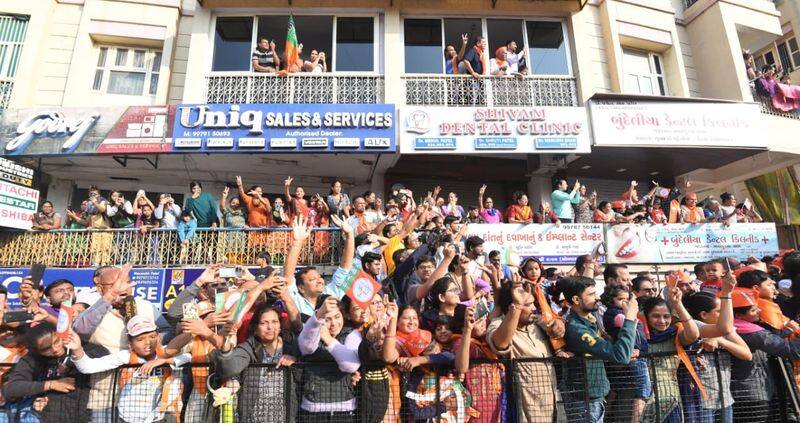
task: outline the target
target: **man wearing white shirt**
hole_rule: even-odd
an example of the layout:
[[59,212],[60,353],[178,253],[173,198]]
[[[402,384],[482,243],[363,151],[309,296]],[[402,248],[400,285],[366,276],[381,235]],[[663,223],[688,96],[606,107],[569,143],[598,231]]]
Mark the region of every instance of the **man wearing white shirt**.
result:
[[506,50],[506,60],[508,63],[508,73],[512,73],[519,72],[519,64],[521,60],[525,57],[525,49],[521,50],[518,54],[516,51],[518,47],[516,41],[510,40],[505,44]]

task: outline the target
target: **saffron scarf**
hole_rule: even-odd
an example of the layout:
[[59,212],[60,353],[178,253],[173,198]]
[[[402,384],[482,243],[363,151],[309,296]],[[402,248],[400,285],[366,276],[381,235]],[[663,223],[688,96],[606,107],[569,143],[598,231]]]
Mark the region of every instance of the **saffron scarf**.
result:
[[699,390],[703,398],[707,401],[710,399],[693,365],[680,340],[680,336],[684,329],[683,324],[679,322],[665,331],[659,332],[654,330],[650,331],[648,341],[651,343],[658,343],[668,341],[670,337],[674,339],[676,354],[678,358],[684,366]]
[[397,338],[397,347],[400,353],[410,357],[414,357],[419,356],[432,341],[432,333],[426,330],[418,329],[411,333],[405,333],[398,330],[396,334]]

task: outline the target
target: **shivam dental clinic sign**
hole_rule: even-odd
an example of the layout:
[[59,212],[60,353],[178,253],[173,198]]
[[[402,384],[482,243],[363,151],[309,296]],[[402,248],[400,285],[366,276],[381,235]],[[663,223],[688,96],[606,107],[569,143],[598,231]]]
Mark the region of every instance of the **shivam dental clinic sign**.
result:
[[575,107],[466,107],[462,108],[432,107],[402,107],[400,111],[401,126],[400,135],[400,146],[402,154],[449,153],[467,154],[478,153],[590,153],[589,130],[585,108]]
[[766,148],[767,139],[765,125],[758,105],[751,103],[727,103],[670,101],[650,101],[635,99],[592,100],[588,103],[594,146],[684,147]]
[[307,152],[311,153],[382,152],[396,152],[395,135],[395,107],[389,104],[205,104],[203,105],[178,105],[175,115],[172,136],[174,152],[284,152],[288,153]]

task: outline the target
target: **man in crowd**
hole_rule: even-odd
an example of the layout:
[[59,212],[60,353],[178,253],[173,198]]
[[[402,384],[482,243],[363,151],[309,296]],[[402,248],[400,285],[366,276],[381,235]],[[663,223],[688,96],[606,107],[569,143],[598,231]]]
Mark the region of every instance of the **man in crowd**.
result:
[[[605,398],[611,389],[602,360],[617,364],[629,364],[633,353],[636,330],[637,315],[639,311],[638,304],[635,296],[630,296],[624,307],[625,320],[614,343],[602,337],[594,315],[598,310],[599,297],[596,291],[594,280],[586,277],[572,277],[562,281],[562,292],[571,310],[567,316],[566,341],[566,349],[577,356],[590,355],[594,360],[587,361],[585,373],[577,368],[574,362],[567,364],[572,369],[565,371],[567,389],[582,393],[584,387],[588,385],[588,406],[590,422],[602,422],[605,414]],[[576,403],[570,408],[581,413],[586,409],[585,400],[581,398],[571,398],[569,402]],[[582,380],[584,376],[588,380]]]
[[474,41],[474,45],[464,56],[462,62],[467,73],[473,76],[473,78],[477,79],[486,72],[488,71],[486,64],[485,52],[487,48],[487,43],[485,37],[481,36],[477,36]]
[[643,300],[647,298],[655,297],[657,293],[657,289],[651,279],[647,277],[643,276],[638,276],[632,280],[632,291],[636,298]]
[[627,291],[631,291],[632,282],[629,270],[626,264],[607,264],[603,272],[604,281],[606,286],[623,286]]
[[264,73],[275,73],[280,66],[280,58],[276,51],[276,45],[274,40],[269,40],[266,38],[260,38],[257,46],[252,55],[252,63],[253,71]]
[[557,181],[554,191],[551,194],[551,198],[553,211],[556,215],[559,221],[563,223],[570,223],[574,222],[574,212],[573,205],[577,205],[580,200],[580,183],[576,180],[572,190],[567,193],[568,185],[566,180],[561,179]]
[[70,280],[61,278],[53,281],[44,289],[44,294],[48,301],[49,305],[42,306],[53,318],[57,318],[61,305],[65,301],[75,302],[75,292],[74,285]]

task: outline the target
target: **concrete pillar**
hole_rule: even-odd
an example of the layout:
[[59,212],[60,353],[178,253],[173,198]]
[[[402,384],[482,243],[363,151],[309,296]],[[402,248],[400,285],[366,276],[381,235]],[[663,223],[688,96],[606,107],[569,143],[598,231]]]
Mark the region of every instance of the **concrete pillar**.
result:
[[205,7],[200,7],[196,9],[195,14],[192,20],[192,25],[188,58],[186,69],[187,69],[183,94],[183,103],[205,103],[206,84],[205,79],[206,73],[210,71],[211,56],[213,53],[213,47],[211,42],[215,29],[211,27],[211,14],[209,8]]
[[399,83],[404,70],[403,59],[404,44],[401,35],[401,22],[399,9],[396,4],[394,7],[385,9],[384,22],[385,29],[384,38],[385,45],[384,52],[392,52],[384,55],[385,64],[383,68],[384,70],[384,81],[385,103],[392,104],[404,104],[403,93],[403,89]]
[[388,170],[395,165],[400,156],[399,154],[381,154],[377,156],[369,184],[369,190],[377,193],[385,198],[388,187],[385,186],[385,175]]
[[55,210],[64,217],[65,209],[70,205],[72,193],[73,191],[74,181],[70,180],[57,179],[53,179],[51,183],[48,186],[48,191],[47,198],[40,199],[42,201],[47,200],[52,202]]
[[529,203],[532,207],[536,208],[545,201],[550,203],[550,194],[552,191],[551,177],[544,175],[533,175],[528,183],[528,188],[527,190],[529,199]]

